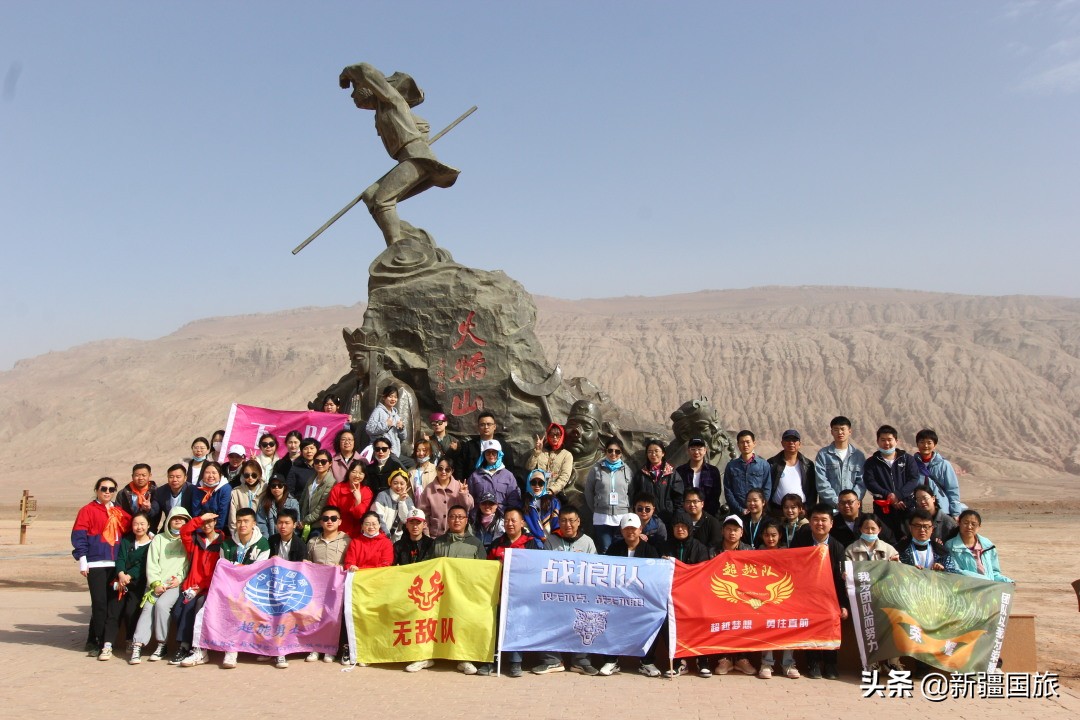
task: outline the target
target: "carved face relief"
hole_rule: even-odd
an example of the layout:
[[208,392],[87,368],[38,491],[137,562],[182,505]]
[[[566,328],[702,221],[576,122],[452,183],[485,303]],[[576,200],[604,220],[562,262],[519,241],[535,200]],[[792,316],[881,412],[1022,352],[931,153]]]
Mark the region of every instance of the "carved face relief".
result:
[[566,438],[565,447],[576,459],[592,457],[599,446],[599,437],[600,425],[596,419],[585,416],[570,417],[566,424]]

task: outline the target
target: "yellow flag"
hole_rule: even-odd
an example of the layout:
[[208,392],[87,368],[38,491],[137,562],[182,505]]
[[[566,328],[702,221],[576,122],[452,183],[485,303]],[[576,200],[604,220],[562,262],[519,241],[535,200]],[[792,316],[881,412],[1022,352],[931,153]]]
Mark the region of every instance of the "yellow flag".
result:
[[439,558],[415,564],[355,571],[346,586],[346,608],[351,609],[347,626],[352,657],[364,663],[410,662],[427,659],[490,662],[494,655],[496,611],[499,603],[501,564],[495,561],[451,558]]

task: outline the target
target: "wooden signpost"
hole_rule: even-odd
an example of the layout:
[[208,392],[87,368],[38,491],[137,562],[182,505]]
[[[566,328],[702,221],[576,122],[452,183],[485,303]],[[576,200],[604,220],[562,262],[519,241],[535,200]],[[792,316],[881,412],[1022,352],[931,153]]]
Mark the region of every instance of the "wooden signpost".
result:
[[27,531],[29,526],[36,517],[37,511],[37,499],[30,495],[28,490],[24,490],[20,504],[20,544],[27,544]]

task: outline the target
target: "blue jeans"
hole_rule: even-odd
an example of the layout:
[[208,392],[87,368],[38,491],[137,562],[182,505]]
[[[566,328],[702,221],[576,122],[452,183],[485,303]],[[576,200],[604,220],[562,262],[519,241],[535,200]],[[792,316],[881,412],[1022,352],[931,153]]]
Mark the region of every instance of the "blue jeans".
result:
[[616,539],[621,538],[621,532],[618,526],[598,525],[594,525],[594,540],[599,554],[604,554]]

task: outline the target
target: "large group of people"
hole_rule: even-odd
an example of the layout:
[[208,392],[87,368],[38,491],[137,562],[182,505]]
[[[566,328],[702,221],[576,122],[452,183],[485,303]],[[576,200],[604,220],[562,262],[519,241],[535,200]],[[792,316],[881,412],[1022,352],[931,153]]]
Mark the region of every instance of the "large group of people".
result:
[[[429,417],[432,429],[404,456],[394,388],[389,386],[364,428],[345,426],[329,447],[293,431],[281,439],[264,433],[250,458],[242,445],[230,446],[221,465],[221,432],[192,441],[190,457],[167,468],[165,484],[156,485],[150,465],[136,463],[126,484],[105,476],[94,483],[95,498],[79,511],[72,532],[73,553],[92,597],[86,653],[103,661],[114,657],[114,643],[126,641],[129,664],[164,660],[184,668],[208,662],[208,651],[193,645],[194,624],[219,562],[247,564],[273,557],[337,566],[345,573],[446,557],[501,561],[507,549],[554,550],[701,563],[727,551],[828,546],[840,617],[848,616],[842,573],[844,560],[898,561],[932,572],[954,572],[1005,582],[994,544],[980,533],[982,517],[961,502],[957,474],[937,451],[938,435],[928,428],[915,434],[916,453],[903,451],[897,429],[883,424],[876,432],[877,449],[869,457],[851,443],[851,420],[838,416],[829,423],[833,441],[810,458],[801,453],[801,433],[791,428],[781,435],[781,452],[767,459],[755,454],[755,433],[742,429],[736,437],[739,454],[721,470],[705,462],[706,441],[692,438],[687,444],[688,463],[671,467],[663,440],[648,440],[640,468],[633,466],[619,437],[610,437],[576,496],[582,505],[569,502],[564,491],[573,484],[574,458],[563,446],[566,430],[555,422],[535,437],[532,454],[518,467],[507,438],[496,438],[497,420],[491,412],[479,412],[476,437],[454,437],[446,433],[446,417],[438,412]],[[662,673],[651,650],[639,660],[640,673],[652,677],[695,672],[704,677],[736,671],[766,679],[773,676],[776,654],[762,653],[757,668],[750,654],[679,661]],[[537,675],[569,670],[591,675],[609,675],[619,670],[618,658],[545,653],[530,670]],[[806,677],[837,678],[836,652],[806,652]],[[790,649],[779,651],[779,673],[791,679],[802,677]],[[355,664],[343,637],[338,656],[310,653],[305,660]],[[492,675],[493,662],[461,662],[457,669],[467,674]],[[523,655],[511,652],[503,661],[511,678],[524,674]],[[221,667],[236,667],[237,653],[226,653]],[[408,664],[409,673],[431,666],[431,660]],[[278,668],[288,667],[288,657],[269,658]],[[173,654],[165,646],[173,627],[176,635]]]

